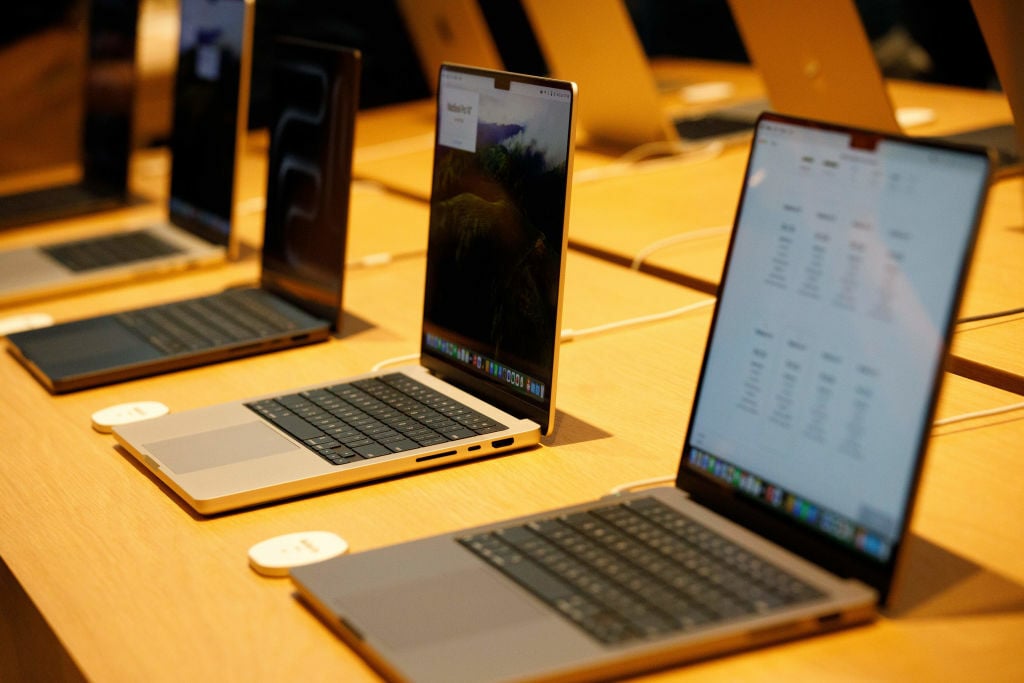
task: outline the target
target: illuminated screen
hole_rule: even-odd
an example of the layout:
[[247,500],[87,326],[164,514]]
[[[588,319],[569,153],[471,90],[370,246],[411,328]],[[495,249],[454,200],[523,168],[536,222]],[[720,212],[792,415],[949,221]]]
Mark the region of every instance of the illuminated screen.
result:
[[423,347],[424,354],[444,361],[486,384],[536,406],[550,406],[558,333],[558,314],[570,154],[573,92],[570,85],[537,79],[501,76],[446,67],[442,71],[438,96],[438,127],[431,201]]
[[227,244],[231,226],[237,137],[238,129],[244,130],[244,110],[248,103],[239,103],[246,92],[243,55],[248,43],[247,4],[244,0],[182,0],[179,57],[175,86],[173,122],[171,141],[172,164],[170,212],[174,222],[195,232],[214,243]]
[[943,360],[944,346],[987,177],[985,155],[783,121],[762,121],[753,145],[743,196],[684,457],[684,466],[770,507],[785,517],[880,562],[888,561],[902,531]]

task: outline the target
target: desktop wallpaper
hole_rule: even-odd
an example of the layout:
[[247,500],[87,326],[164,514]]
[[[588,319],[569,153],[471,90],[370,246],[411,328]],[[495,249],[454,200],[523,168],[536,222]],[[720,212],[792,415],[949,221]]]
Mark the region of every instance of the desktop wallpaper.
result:
[[[435,154],[425,305],[425,330],[549,385],[555,340],[566,192],[567,159],[571,109],[569,97],[560,100],[485,89],[471,96],[475,111],[468,121],[458,120],[468,138],[458,146],[445,146],[444,133]],[[460,359],[481,369],[471,354]],[[470,131],[475,121],[475,139]]]

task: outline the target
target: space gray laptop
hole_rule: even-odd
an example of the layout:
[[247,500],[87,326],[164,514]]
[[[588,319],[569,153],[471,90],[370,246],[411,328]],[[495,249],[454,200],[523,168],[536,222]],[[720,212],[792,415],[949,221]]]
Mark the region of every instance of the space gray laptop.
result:
[[0,303],[9,303],[125,281],[138,277],[220,262],[239,253],[238,239],[231,227],[237,222],[235,189],[247,127],[253,0],[181,0],[181,24],[170,147],[171,174],[167,221],[73,240],[0,251]]
[[700,143],[713,141],[748,141],[756,116],[767,107],[764,101],[751,101],[698,114],[672,117],[663,108],[656,81],[623,0],[592,0],[588,2],[569,0],[524,0],[523,5],[549,68],[556,77],[574,79],[587,94],[581,106],[581,127],[594,140],[615,145],[637,146],[653,142],[676,143]]
[[553,426],[575,114],[574,83],[447,64],[441,68],[419,365],[361,375],[286,392],[178,413],[114,429],[115,437],[126,449],[197,512],[210,514],[535,445]]
[[961,149],[768,114],[757,125],[730,249],[674,487],[663,487],[328,560],[290,570],[302,600],[389,679],[428,682],[606,679],[868,621],[889,600],[907,535],[945,357],[988,184],[990,161],[983,150]]
[[359,93],[360,53],[346,48],[282,38],[274,47],[272,109],[265,221],[259,286],[232,289],[215,294],[74,321],[8,335],[8,349],[54,394],[327,340],[340,324],[353,148]]
[[[783,3],[765,3],[758,0],[729,0],[729,5],[747,51],[762,77],[773,110],[796,116],[810,117],[895,133],[910,132],[914,110],[894,107],[854,1],[820,2],[813,0],[793,0]],[[965,131],[940,137],[949,142],[989,146],[996,154],[996,175],[1017,173],[1023,168],[1011,125]],[[820,30],[807,30],[807,26],[824,27]]]

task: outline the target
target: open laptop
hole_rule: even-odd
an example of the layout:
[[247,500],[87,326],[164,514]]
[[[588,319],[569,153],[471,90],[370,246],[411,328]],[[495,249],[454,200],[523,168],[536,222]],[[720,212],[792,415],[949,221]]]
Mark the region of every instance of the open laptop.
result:
[[236,223],[235,206],[236,177],[240,166],[247,120],[253,0],[181,0],[181,25],[171,141],[171,174],[168,222],[68,241],[0,251],[0,302],[6,303],[127,280],[143,275],[183,269],[236,257],[240,246],[232,227]]
[[[97,211],[122,205],[129,200],[128,175],[132,141],[132,122],[135,87],[135,67],[138,0],[77,0],[65,4],[67,17],[79,17],[80,27],[64,28],[58,25],[44,27],[35,37],[25,36],[0,48],[0,62],[22,73],[9,79],[3,90],[5,98],[2,167],[11,190],[0,196],[0,229]],[[40,58],[24,54],[37,38],[48,53]],[[39,66],[20,63],[19,59],[40,60],[45,67],[33,80],[27,77]],[[70,44],[55,47],[50,41],[59,36]],[[77,96],[77,101],[67,102],[66,95]]]
[[437,92],[439,67],[444,62],[466,64],[499,71],[504,68],[502,60],[483,13],[477,0],[398,0],[398,5],[432,93]]
[[1024,151],[1024,47],[1018,37],[1017,28],[1024,24],[1024,5],[1014,0],[971,0],[972,7],[991,58],[1002,89],[1007,99],[1015,123],[991,128],[992,138],[978,140],[979,144],[994,144],[1005,150],[1009,145],[1008,139],[1015,135],[1018,163]]
[[214,513],[535,445],[553,426],[560,322],[575,117],[575,85],[568,82],[447,64],[441,68],[419,365],[361,375],[288,392],[178,413],[114,430],[118,442],[200,514]]
[[[765,3],[758,0],[729,0],[729,5],[747,51],[762,77],[773,110],[796,116],[810,117],[894,133],[909,131],[915,110],[894,108],[855,3],[851,0],[828,2],[801,0],[779,3]],[[1012,126],[1000,126],[942,136],[947,141],[988,146],[997,153],[997,175],[1020,172],[1022,166]]]
[[272,113],[261,279],[258,287],[235,289],[209,296],[85,319],[9,335],[8,348],[51,392],[60,393],[324,340],[340,325],[352,158],[359,91],[360,55],[356,50],[290,39],[274,45]]
[[951,332],[987,188],[990,163],[986,153],[766,114],[757,125],[731,244],[674,487],[658,488],[329,560],[290,571],[300,595],[325,622],[390,679],[422,682],[606,679],[868,621],[890,597],[906,537]]
[[523,0],[523,5],[547,63],[553,74],[561,78],[574,78],[587,95],[580,109],[581,127],[593,140],[616,145],[637,146],[653,142],[703,143],[711,140],[730,141],[748,141],[756,116],[768,106],[762,101],[744,103],[707,112],[674,118],[665,111],[654,76],[623,0],[592,0],[585,2],[570,0]]

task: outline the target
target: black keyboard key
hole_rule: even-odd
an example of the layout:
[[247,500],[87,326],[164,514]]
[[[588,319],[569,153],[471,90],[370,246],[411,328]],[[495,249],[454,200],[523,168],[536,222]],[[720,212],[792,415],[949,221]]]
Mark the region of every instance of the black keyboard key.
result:
[[[505,426],[399,373],[296,393],[248,404],[251,409],[305,443],[307,447],[333,464],[346,464],[360,459],[379,457],[503,430]],[[445,416],[436,409],[438,405],[458,419]],[[344,450],[344,454],[337,452],[335,444]]]
[[796,601],[807,601],[821,596],[819,592],[776,567],[652,498],[544,520],[460,539],[461,543],[529,590],[600,641],[610,643],[647,638],[772,609]]
[[72,271],[83,272],[116,265],[127,264],[180,253],[181,249],[163,240],[148,232],[139,230],[128,232],[108,235],[43,247],[45,253]]

